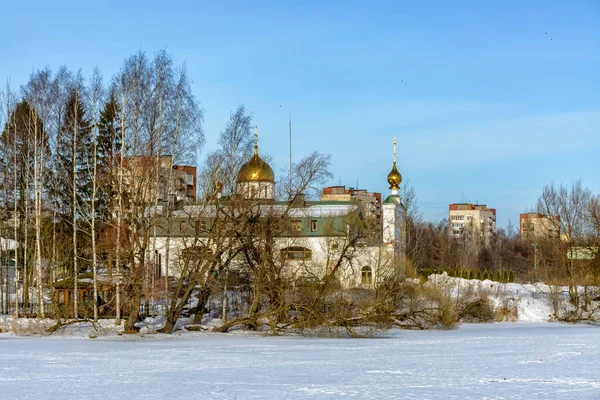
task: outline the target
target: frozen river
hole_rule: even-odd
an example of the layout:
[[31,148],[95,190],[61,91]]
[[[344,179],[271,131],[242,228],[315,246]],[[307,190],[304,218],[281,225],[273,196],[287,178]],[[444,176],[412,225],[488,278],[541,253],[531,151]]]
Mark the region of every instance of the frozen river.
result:
[[384,339],[324,339],[289,337],[262,337],[203,333],[185,336],[97,339],[65,338],[26,338],[0,335],[0,398],[31,399],[169,399],[334,399],[341,398],[376,399],[600,399],[600,327],[551,324],[518,324],[465,325],[453,331],[390,331]]

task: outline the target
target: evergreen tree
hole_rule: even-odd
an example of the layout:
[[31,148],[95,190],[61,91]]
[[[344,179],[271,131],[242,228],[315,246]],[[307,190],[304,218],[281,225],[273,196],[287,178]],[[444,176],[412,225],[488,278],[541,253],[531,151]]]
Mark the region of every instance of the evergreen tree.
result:
[[2,165],[13,180],[11,187],[15,189],[16,193],[10,193],[10,198],[16,207],[18,218],[17,236],[20,243],[17,258],[23,262],[19,266],[22,270],[24,293],[23,300],[26,308],[29,302],[29,293],[28,289],[33,277],[33,270],[30,265],[31,259],[34,254],[28,244],[33,241],[32,232],[28,228],[31,208],[34,195],[34,162],[36,152],[49,152],[48,136],[43,123],[37,111],[26,101],[21,101],[16,105],[3,129],[0,141],[4,157]]
[[[91,195],[91,172],[93,168],[93,141],[90,120],[86,118],[86,112],[78,89],[73,89],[65,103],[63,123],[60,129],[59,141],[57,149],[57,155],[59,162],[57,169],[58,191],[57,195],[61,200],[63,216],[70,220],[75,209],[71,194],[73,182],[75,182],[77,195],[76,199],[78,215],[85,214]],[[75,151],[75,161],[73,157],[73,140],[76,136]],[[73,174],[73,162],[76,162],[75,178]]]
[[98,185],[97,201],[96,205],[97,215],[101,223],[107,221],[109,217],[110,205],[116,194],[117,178],[118,158],[121,152],[121,125],[118,117],[119,109],[118,105],[112,93],[110,99],[105,105],[100,115],[98,126],[97,147],[97,163]]

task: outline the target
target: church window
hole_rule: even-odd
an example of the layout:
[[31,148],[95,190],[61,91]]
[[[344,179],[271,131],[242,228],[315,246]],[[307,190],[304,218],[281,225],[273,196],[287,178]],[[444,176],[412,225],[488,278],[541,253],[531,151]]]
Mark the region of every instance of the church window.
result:
[[364,266],[361,271],[361,284],[366,285],[371,285],[372,283],[372,271],[371,267],[367,266]]
[[298,246],[291,246],[281,250],[281,253],[284,258],[288,260],[296,260],[307,261],[312,259],[312,252],[310,249]]
[[311,232],[317,232],[317,220],[311,220]]
[[291,225],[292,231],[296,232],[300,232],[301,230],[301,221],[299,220],[293,220],[291,223]]

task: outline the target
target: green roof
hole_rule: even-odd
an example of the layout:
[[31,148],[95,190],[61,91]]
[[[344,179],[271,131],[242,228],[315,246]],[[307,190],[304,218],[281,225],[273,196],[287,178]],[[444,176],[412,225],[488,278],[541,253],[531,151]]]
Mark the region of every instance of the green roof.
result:
[[401,197],[398,195],[389,195],[383,202],[383,204],[401,204]]

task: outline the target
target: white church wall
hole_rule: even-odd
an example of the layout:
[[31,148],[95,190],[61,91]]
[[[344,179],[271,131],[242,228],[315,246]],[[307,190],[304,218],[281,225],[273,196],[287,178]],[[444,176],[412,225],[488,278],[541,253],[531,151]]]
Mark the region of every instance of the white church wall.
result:
[[[282,275],[291,280],[306,278],[320,280],[335,266],[344,248],[346,239],[342,237],[289,237],[277,239],[275,250],[276,254],[290,247],[299,247],[309,249],[311,253],[310,259],[305,260],[287,259],[283,255],[279,260],[282,269]],[[343,260],[337,275],[343,287],[372,287],[398,272],[393,251],[385,246],[373,246],[371,247],[359,247],[348,250],[348,258]],[[181,256],[184,249],[194,246],[203,245],[202,241],[190,238],[176,237],[170,239],[169,264],[167,272],[166,257],[166,238],[160,236],[156,241],[156,247],[151,247],[150,254],[160,254],[161,274],[178,277],[181,273]],[[371,284],[361,284],[361,272],[364,267],[370,267],[372,275]]]

